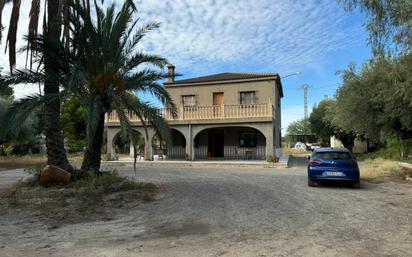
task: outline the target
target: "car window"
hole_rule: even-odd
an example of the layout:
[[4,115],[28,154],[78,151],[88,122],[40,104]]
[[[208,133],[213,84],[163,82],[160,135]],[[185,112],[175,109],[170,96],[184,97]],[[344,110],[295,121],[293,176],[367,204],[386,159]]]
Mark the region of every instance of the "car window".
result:
[[318,158],[326,160],[345,160],[350,159],[352,158],[350,154],[346,152],[317,152],[315,155],[316,158]]

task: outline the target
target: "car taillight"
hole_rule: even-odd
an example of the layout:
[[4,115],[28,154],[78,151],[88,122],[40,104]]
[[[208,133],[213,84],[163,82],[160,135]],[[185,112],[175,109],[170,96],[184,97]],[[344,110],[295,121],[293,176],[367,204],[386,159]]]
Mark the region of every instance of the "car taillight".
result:
[[318,160],[311,159],[310,161],[309,159],[309,165],[319,165],[321,162]]

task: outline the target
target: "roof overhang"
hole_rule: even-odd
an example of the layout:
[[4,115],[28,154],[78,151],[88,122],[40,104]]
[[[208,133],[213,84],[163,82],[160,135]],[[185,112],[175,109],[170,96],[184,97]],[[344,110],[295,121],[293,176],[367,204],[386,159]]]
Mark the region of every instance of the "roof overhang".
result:
[[283,89],[281,81],[279,74],[274,74],[276,75],[257,78],[247,78],[237,79],[223,80],[219,80],[203,82],[192,82],[188,83],[170,82],[165,82],[164,84],[166,88],[179,87],[199,86],[208,85],[227,84],[240,83],[244,83],[258,81],[268,81],[273,80],[277,81],[276,85],[277,85],[279,93],[280,93],[280,97],[283,97]]

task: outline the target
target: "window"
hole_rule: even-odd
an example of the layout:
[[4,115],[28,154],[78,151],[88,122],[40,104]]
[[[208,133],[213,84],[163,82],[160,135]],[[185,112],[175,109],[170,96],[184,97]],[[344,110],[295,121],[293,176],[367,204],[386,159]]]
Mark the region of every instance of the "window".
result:
[[256,102],[256,92],[254,91],[247,91],[245,92],[240,92],[240,104],[255,104]]
[[257,134],[252,132],[242,132],[244,133],[240,133],[239,142],[240,147],[256,147],[257,145]]
[[195,106],[196,104],[196,99],[195,95],[185,95],[187,96],[182,96],[182,100],[183,106],[188,107]]
[[325,160],[347,160],[352,158],[350,154],[351,153],[345,152],[317,152],[315,155],[316,158],[319,158]]

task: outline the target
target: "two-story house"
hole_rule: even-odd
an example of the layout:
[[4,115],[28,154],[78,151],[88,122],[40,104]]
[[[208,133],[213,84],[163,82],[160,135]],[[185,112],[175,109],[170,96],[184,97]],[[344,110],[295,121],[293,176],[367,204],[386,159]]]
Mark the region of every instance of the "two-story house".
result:
[[[182,80],[175,80],[175,69],[174,65],[168,65],[168,80],[163,84],[178,107],[177,116],[171,116],[167,109],[161,111],[165,116],[171,128],[172,145],[167,146],[161,154],[165,154],[167,159],[182,159],[187,158],[191,160],[214,159],[244,159],[248,160],[265,159],[269,156],[281,156],[281,99],[283,95],[281,80],[278,74],[238,73],[224,73]],[[107,151],[114,156],[113,139],[120,130],[118,119],[114,112],[106,117],[107,143]],[[153,154],[159,154],[155,131],[149,127],[145,143],[145,159],[153,159]],[[130,117],[138,133],[145,134],[142,124],[137,117]]]

